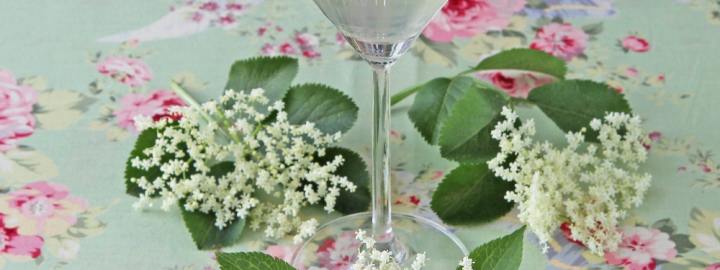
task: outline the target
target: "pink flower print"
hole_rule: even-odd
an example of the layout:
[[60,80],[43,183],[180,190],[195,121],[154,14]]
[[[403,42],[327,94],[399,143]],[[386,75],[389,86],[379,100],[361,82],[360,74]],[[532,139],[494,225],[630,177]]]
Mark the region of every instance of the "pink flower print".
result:
[[131,87],[138,87],[144,85],[152,79],[152,74],[149,68],[142,60],[121,56],[110,56],[99,62],[96,67],[99,73],[110,77],[121,83],[122,83]]
[[662,139],[662,133],[658,131],[653,131],[648,134],[648,138],[653,142],[656,142]]
[[217,11],[219,8],[220,7],[218,3],[214,1],[209,1],[204,3],[199,6],[199,9],[210,12]]
[[634,67],[630,67],[626,69],[625,74],[628,77],[633,78],[638,76],[639,75],[639,71]]
[[648,134],[649,143],[643,143],[643,146],[647,149],[645,150],[649,150],[652,148],[652,144],[650,143],[654,143],[660,141],[662,138],[662,133],[658,131],[653,131]]
[[4,152],[16,147],[19,141],[32,135],[35,128],[35,119],[32,113],[33,106],[37,101],[37,94],[35,90],[27,86],[19,85],[16,79],[12,73],[6,70],[0,69],[0,152]]
[[44,239],[40,236],[34,235],[20,235],[17,228],[8,226],[5,221],[6,217],[4,214],[0,213],[0,254],[5,254],[22,258],[30,258],[35,259],[41,255],[41,249],[44,243]]
[[656,260],[661,260],[668,261],[677,257],[677,251],[675,248],[675,243],[669,239],[669,235],[656,229],[639,227],[626,227],[621,230],[622,236],[622,240],[617,250],[613,252],[609,251],[605,253],[605,259],[607,263],[611,265],[622,266],[627,270],[650,270],[655,269],[656,264]]
[[19,190],[11,192],[7,197],[0,199],[0,213],[7,215],[5,220],[9,225],[18,227],[18,232],[23,235],[37,235],[52,236],[61,234],[77,222],[77,215],[88,208],[85,200],[70,195],[68,188],[62,185],[42,181],[27,184]]
[[276,47],[269,43],[265,43],[261,49],[261,54],[265,55],[274,56],[278,54]]
[[296,49],[293,46],[293,45],[287,42],[285,42],[278,47],[278,49],[281,54],[288,55],[294,54],[296,53]]
[[327,239],[321,243],[316,252],[319,266],[329,270],[348,270],[355,260],[359,248],[361,244],[358,240],[355,239],[355,233],[348,231],[343,233],[336,239]]
[[245,8],[244,7],[242,4],[238,3],[227,3],[225,7],[227,10],[232,11],[241,11]]
[[637,36],[635,35],[630,35],[626,37],[620,42],[621,47],[627,52],[630,51],[635,52],[642,53],[646,52],[650,50],[650,46],[649,42],[645,39]]
[[184,101],[171,91],[165,90],[155,90],[148,94],[132,93],[125,96],[120,100],[120,108],[114,111],[113,113],[117,119],[118,126],[132,132],[137,132],[135,125],[134,118],[140,115],[151,117],[156,121],[169,118],[177,121],[181,117],[170,113],[170,108],[176,106],[185,106]]
[[522,98],[526,98],[532,90],[543,85],[553,82],[553,78],[544,75],[528,73],[485,72],[478,73],[477,77],[494,85],[512,97]]
[[720,261],[719,263],[715,263],[707,266],[705,269],[706,270],[720,270]]
[[261,26],[263,27],[258,28],[257,33],[257,35],[261,37],[265,35],[265,34],[268,30],[269,29],[265,26]]
[[321,55],[319,52],[313,49],[306,49],[308,50],[303,50],[302,53],[303,57],[311,59],[314,59],[320,57]]
[[219,17],[219,24],[226,27],[234,25],[236,22],[236,18],[231,14],[227,14],[227,15]]
[[317,37],[315,35],[307,33],[302,33],[298,32],[295,36],[295,42],[301,47],[314,47],[319,45],[319,41]]
[[195,22],[202,22],[204,18],[204,15],[200,12],[194,12],[191,17],[191,20]]
[[587,45],[588,39],[588,35],[582,30],[573,26],[568,23],[551,23],[540,28],[536,33],[535,38],[530,45],[531,50],[532,49],[543,51],[568,61],[577,56],[583,53]]
[[456,37],[468,38],[485,32],[489,30],[500,30],[508,25],[513,14],[523,8],[526,2],[525,0],[450,0],[429,24],[423,32],[423,35],[432,40],[438,42],[450,42]]

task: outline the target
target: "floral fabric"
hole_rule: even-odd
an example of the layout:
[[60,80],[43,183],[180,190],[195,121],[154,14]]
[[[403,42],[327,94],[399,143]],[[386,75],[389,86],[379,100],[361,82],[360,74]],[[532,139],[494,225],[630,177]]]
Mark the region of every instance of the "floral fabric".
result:
[[[343,90],[359,104],[362,116],[370,115],[370,71],[310,0],[224,0],[30,1],[4,0],[0,9],[0,122],[0,269],[163,269],[219,269],[209,251],[197,251],[177,213],[136,212],[130,207],[134,199],[124,194],[123,167],[137,133],[132,118],[142,114],[156,120],[172,116],[168,108],[186,104],[169,90],[170,82],[178,82],[200,100],[220,96],[233,60],[261,55],[285,55],[300,58],[301,73],[296,82],[318,81]],[[720,5],[713,0],[450,0],[425,29],[412,50],[395,67],[392,73],[393,91],[468,68],[492,52],[519,47],[545,51],[568,62],[569,77],[604,81],[626,96],[650,132],[650,160],[644,168],[655,176],[644,205],[619,229],[623,235],[621,247],[600,257],[590,254],[581,243],[574,241],[566,228],[558,228],[546,254],[539,253],[532,236],[528,238],[521,269],[674,269],[720,270],[720,165],[716,154],[720,149],[719,77]],[[395,210],[416,213],[439,221],[430,208],[431,193],[454,164],[441,159],[438,150],[424,143],[401,108],[393,116],[392,151]],[[554,80],[540,74],[486,71],[474,75],[518,98],[526,98],[532,89]],[[470,248],[514,230],[519,223],[512,213],[490,225],[455,228]],[[344,269],[357,242],[345,236],[327,240],[313,252],[330,269]],[[234,249],[257,250],[288,260],[294,247],[285,242],[272,242],[251,233]],[[347,136],[344,144],[367,157],[369,117],[363,117]],[[521,112],[536,117],[539,130],[556,130],[556,126],[532,109]]]

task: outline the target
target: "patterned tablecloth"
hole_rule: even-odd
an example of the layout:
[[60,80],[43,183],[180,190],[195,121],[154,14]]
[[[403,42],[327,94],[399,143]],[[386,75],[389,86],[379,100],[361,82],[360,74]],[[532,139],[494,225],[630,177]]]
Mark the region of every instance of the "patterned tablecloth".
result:
[[[229,68],[235,60],[258,55],[291,55],[300,59],[301,70],[297,82],[322,82],[343,90],[361,106],[360,116],[370,115],[370,70],[353,53],[310,0],[197,0],[111,1],[107,0],[23,1],[0,0],[0,229],[0,269],[217,269],[210,252],[196,250],[177,211],[133,211],[133,198],[124,194],[123,167],[136,135],[131,118],[137,114],[158,115],[166,107],[183,102],[167,90],[171,80],[181,81],[200,100],[220,95]],[[427,29],[415,48],[394,67],[392,88],[396,90],[439,76],[454,74],[492,52],[510,47],[528,47],[548,51],[568,61],[571,77],[604,81],[626,94],[635,111],[643,116],[652,140],[650,160],[644,168],[655,176],[646,202],[623,227],[624,239],[620,251],[603,257],[592,256],[579,245],[568,241],[559,230],[546,255],[527,237],[522,269],[612,269],[624,264],[627,269],[720,269],[720,163],[714,153],[720,150],[720,75],[720,4],[714,0],[452,0]],[[396,207],[434,218],[428,204],[434,187],[455,164],[440,159],[439,150],[424,143],[407,118],[407,100],[394,110],[392,141]],[[510,215],[492,224],[454,228],[470,248],[511,231],[519,223]],[[510,92],[521,96],[536,81],[493,72],[482,77]],[[241,244],[228,250],[261,249],[280,257],[288,256],[289,246],[247,235]],[[363,117],[342,142],[367,157],[369,117]],[[538,118],[540,132],[557,142],[562,134],[535,109],[523,111]],[[319,257],[342,253],[342,238],[317,253]]]

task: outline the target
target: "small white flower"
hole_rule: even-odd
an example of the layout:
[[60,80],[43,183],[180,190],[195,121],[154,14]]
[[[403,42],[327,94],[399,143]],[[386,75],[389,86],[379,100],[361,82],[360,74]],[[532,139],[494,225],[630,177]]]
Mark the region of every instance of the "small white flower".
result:
[[462,267],[462,270],[473,270],[472,266],[473,264],[473,260],[467,257],[464,257],[460,263],[459,265]]

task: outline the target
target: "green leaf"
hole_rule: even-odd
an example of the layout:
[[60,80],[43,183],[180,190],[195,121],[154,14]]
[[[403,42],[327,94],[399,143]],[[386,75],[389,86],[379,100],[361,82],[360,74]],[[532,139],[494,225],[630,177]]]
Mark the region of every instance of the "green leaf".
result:
[[443,157],[452,160],[463,163],[482,163],[493,157],[497,152],[497,147],[492,146],[495,142],[490,137],[490,132],[493,128],[493,124],[498,116],[502,108],[507,102],[504,95],[489,88],[474,88],[467,91],[463,97],[456,101],[450,114],[442,125],[438,142]]
[[603,24],[602,22],[598,23],[595,23],[582,26],[582,30],[587,34],[593,36],[602,33],[603,29],[604,29]]
[[559,79],[563,79],[567,71],[566,65],[564,61],[551,55],[541,51],[529,49],[510,49],[488,57],[482,60],[472,71],[499,70],[518,70],[536,72],[547,74]]
[[137,157],[144,159],[148,157],[142,152],[146,149],[154,146],[157,136],[157,129],[146,129],[140,133],[131,152],[129,157],[126,162],[125,177],[126,193],[136,197],[144,193],[144,190],[135,183],[130,181],[131,178],[139,178],[144,176],[148,179],[154,179],[162,175],[161,171],[158,167],[154,167],[147,171],[132,167],[131,164],[131,160]]
[[[245,220],[238,218],[234,221],[228,224],[222,229],[215,226],[215,215],[198,211],[191,212],[184,209],[181,202],[181,211],[184,222],[192,238],[198,249],[205,250],[225,247],[233,244],[237,242],[242,234],[245,224]],[[216,177],[220,177],[235,169],[233,162],[226,161],[214,165],[211,169],[211,174]]]
[[[608,85],[586,80],[568,80],[553,83],[540,87],[530,92],[528,100],[534,103],[565,132],[576,132],[585,127],[589,127],[589,124],[592,119],[602,119],[607,112],[618,112],[631,113],[631,109],[628,103],[622,94],[618,93]],[[592,142],[597,142],[597,132],[588,129],[586,135],[586,140]]]
[[[511,234],[489,242],[477,248],[471,252],[469,256],[473,261],[473,270],[515,270],[519,269],[522,259],[524,235],[525,228],[522,227]],[[457,269],[461,269],[459,266]]]
[[677,227],[671,219],[667,218],[656,221],[656,222],[650,226],[661,231],[668,234],[668,235],[672,235],[677,231]]
[[304,124],[307,122],[315,123],[316,127],[325,133],[346,132],[351,128],[357,118],[358,108],[352,100],[340,91],[323,85],[315,84],[306,84],[292,87],[284,98],[285,106],[285,110],[288,115],[288,119],[291,124]]
[[458,77],[454,79],[444,78],[439,78],[432,80],[421,86],[408,113],[409,117],[424,139],[431,144],[437,144],[439,139],[440,131],[445,120],[449,115],[456,101],[464,96],[469,89],[473,89],[474,83],[474,79],[467,77]]
[[431,203],[431,207],[445,223],[456,225],[491,221],[504,215],[512,209],[513,204],[504,199],[505,194],[513,188],[513,184],[498,178],[488,168],[485,163],[476,165],[462,164],[447,175],[438,187],[433,196]]
[[248,91],[257,88],[263,88],[267,97],[271,100],[278,100],[284,96],[290,86],[292,81],[298,72],[298,60],[287,57],[258,57],[249,59],[237,61],[232,65],[230,72],[228,81],[225,89],[232,89],[238,91]]
[[674,243],[675,243],[675,247],[678,253],[683,254],[681,253],[686,253],[692,250],[696,247],[692,242],[689,235],[685,234],[675,234],[670,236],[670,240]]
[[260,252],[252,252],[230,253],[217,252],[216,255],[221,270],[295,270],[295,268],[281,260]]
[[366,211],[368,210],[371,200],[369,185],[369,176],[366,165],[360,156],[351,150],[342,148],[326,148],[326,155],[317,160],[321,162],[330,162],[336,155],[342,155],[345,161],[336,171],[338,175],[346,177],[358,187],[354,192],[342,190],[336,202],[335,209],[344,214],[348,214]]

